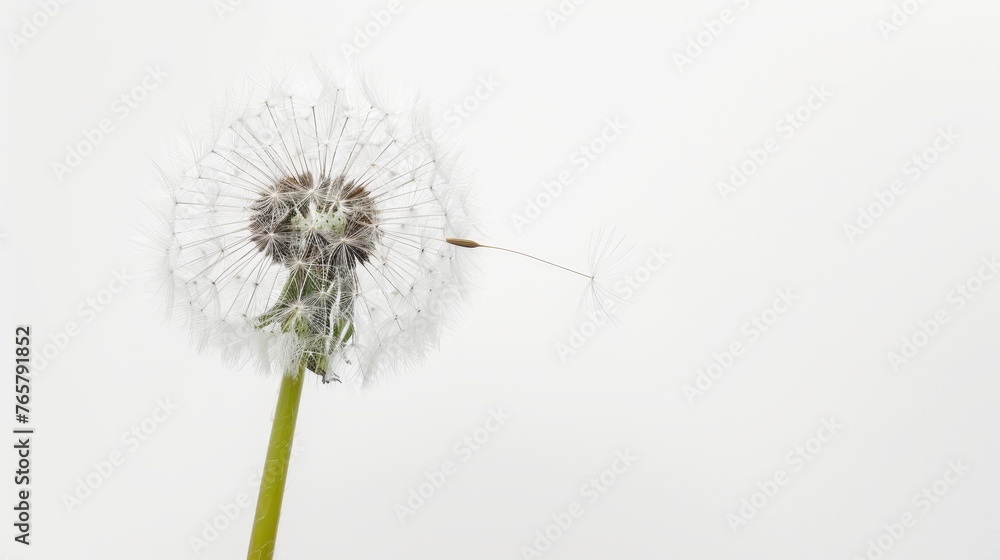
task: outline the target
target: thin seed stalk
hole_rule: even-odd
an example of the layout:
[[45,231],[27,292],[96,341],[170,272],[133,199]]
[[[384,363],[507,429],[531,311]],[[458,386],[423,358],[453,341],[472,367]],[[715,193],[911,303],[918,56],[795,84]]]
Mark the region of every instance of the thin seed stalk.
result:
[[[248,560],[273,560],[277,532],[296,424],[306,371],[310,370],[322,376],[326,375],[326,358],[329,348],[310,348],[303,354],[296,372],[288,371],[282,379],[265,461],[248,553]],[[258,329],[278,324],[284,333],[292,332],[305,337],[311,337],[309,322],[297,313],[288,313],[291,302],[300,300],[328,288],[329,279],[299,269],[290,275],[275,306],[258,318]],[[353,324],[347,319],[339,317],[330,326],[334,339],[344,343],[353,336]],[[333,311],[328,298],[323,311],[328,318]]]
[[303,359],[296,373],[283,375],[267,451],[260,487],[254,522],[249,545],[248,560],[273,560],[278,525],[287,477],[288,468],[305,375],[306,363]]

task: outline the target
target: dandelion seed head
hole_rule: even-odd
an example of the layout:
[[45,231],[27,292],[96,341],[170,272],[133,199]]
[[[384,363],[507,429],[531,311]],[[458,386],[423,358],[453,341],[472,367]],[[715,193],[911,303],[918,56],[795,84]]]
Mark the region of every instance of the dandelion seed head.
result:
[[257,77],[241,90],[242,99],[212,117],[213,127],[204,134],[185,132],[170,164],[159,171],[160,190],[155,215],[145,229],[154,249],[170,315],[185,325],[198,349],[219,349],[226,360],[239,364],[253,362],[265,371],[294,371],[301,361],[327,381],[344,381],[363,386],[419,360],[437,344],[450,311],[461,302],[465,284],[463,260],[444,239],[464,236],[474,227],[468,201],[469,182],[458,170],[456,153],[440,141],[420,104],[410,99],[391,100],[366,79],[355,76],[339,81],[317,70],[305,76]]

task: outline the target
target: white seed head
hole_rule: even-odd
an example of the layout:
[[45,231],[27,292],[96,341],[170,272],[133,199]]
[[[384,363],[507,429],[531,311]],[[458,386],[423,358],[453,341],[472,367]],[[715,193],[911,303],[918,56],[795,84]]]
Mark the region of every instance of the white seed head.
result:
[[455,171],[456,154],[440,144],[420,104],[412,100],[390,103],[375,95],[370,80],[357,77],[338,82],[315,70],[303,78],[252,80],[236,108],[224,112],[209,135],[185,134],[174,162],[160,173],[161,188],[154,219],[145,229],[154,248],[170,312],[188,327],[198,348],[215,347],[233,362],[253,361],[267,371],[294,371],[301,361],[327,381],[336,380],[363,386],[415,360],[437,345],[448,310],[461,300],[463,256],[444,240],[469,234],[472,224],[468,209],[468,181]]

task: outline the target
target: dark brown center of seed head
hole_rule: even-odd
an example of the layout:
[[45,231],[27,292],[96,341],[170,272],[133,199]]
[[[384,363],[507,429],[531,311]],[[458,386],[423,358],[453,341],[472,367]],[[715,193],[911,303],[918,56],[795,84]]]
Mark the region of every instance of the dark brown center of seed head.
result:
[[376,227],[378,214],[374,201],[364,187],[346,179],[342,174],[334,178],[322,177],[316,180],[311,172],[295,176],[287,176],[276,183],[251,204],[250,234],[257,247],[276,262],[286,265],[320,266],[325,268],[340,267],[353,268],[368,261],[373,253],[378,236]]

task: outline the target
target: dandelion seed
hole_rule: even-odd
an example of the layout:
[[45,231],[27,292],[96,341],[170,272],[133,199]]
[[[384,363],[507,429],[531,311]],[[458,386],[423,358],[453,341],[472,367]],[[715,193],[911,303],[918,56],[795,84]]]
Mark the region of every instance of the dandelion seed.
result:
[[455,246],[469,249],[484,248],[497,250],[515,254],[532,259],[588,279],[587,287],[581,300],[581,310],[588,310],[613,321],[614,317],[610,310],[612,302],[625,302],[604,286],[606,282],[617,275],[617,271],[623,266],[632,250],[631,246],[626,244],[626,238],[613,229],[607,230],[602,229],[595,234],[591,242],[592,251],[589,262],[589,273],[582,272],[527,253],[503,247],[481,244],[474,240],[462,238],[446,238],[446,242]]

